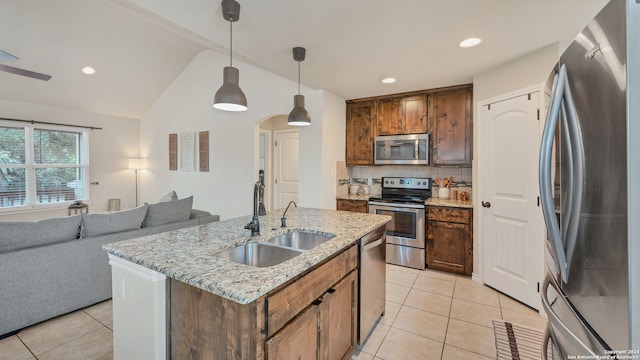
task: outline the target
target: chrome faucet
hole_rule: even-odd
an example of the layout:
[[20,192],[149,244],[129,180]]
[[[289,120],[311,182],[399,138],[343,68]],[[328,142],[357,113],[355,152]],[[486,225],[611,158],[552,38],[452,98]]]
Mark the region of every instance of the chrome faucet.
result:
[[262,216],[266,215],[266,211],[264,203],[264,191],[265,187],[264,176],[264,170],[259,170],[259,179],[260,185],[259,189],[258,204],[259,205],[258,212],[258,216]]
[[290,205],[293,204],[297,209],[297,205],[294,201],[290,201],[290,202],[286,208],[282,216],[281,221],[281,227],[287,227],[286,222],[286,216],[285,218],[286,212],[287,212]]
[[253,214],[252,221],[247,224],[244,228],[251,230],[251,236],[260,236],[260,227],[258,213],[259,204],[258,203],[260,188],[261,182],[257,181],[254,186]]

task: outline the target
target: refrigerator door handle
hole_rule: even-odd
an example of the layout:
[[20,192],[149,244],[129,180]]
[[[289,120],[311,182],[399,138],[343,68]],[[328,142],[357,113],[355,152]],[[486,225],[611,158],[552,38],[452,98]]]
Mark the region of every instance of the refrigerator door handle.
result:
[[567,280],[577,240],[582,203],[584,179],[584,152],[583,145],[576,108],[569,83],[567,72],[564,72],[565,82],[565,86],[563,98],[566,104],[566,121],[568,129],[568,135],[570,139],[572,171],[571,172],[571,200],[568,205],[570,209],[570,215],[567,226],[566,238],[566,266]]
[[[566,164],[566,179],[561,179],[561,184],[566,183],[566,197],[564,200],[565,207],[562,213],[562,223],[569,224],[573,215],[571,205],[573,201],[574,169],[574,164],[573,149],[569,126],[567,119],[566,104],[563,102],[561,106],[561,113],[562,117],[559,120],[562,134],[563,133],[567,135],[561,138],[567,142],[564,144],[560,143],[560,146],[566,155],[566,163],[561,163],[564,169]],[[561,226],[562,239],[567,239],[567,232],[570,226]]]
[[[542,289],[542,306],[545,312],[548,316],[548,320],[553,328],[561,333],[563,339],[567,339],[582,353],[591,355],[595,359],[597,354],[595,353],[585,344],[564,324],[553,310],[547,296],[547,290],[549,286],[553,286],[555,291],[559,294],[558,296],[560,301],[565,301],[562,297],[561,292],[549,278],[548,274],[544,281]],[[546,353],[547,348],[543,348],[543,353]],[[548,338],[546,338],[545,344],[548,343]]]
[[539,183],[543,215],[547,230],[548,235],[551,241],[557,270],[565,283],[568,279],[566,269],[566,258],[563,246],[558,222],[555,215],[554,206],[553,194],[552,190],[553,184],[551,177],[551,163],[553,151],[553,142],[560,112],[564,89],[564,83],[566,79],[566,69],[564,65],[560,69],[560,73],[554,77],[554,81],[551,99],[551,105],[547,114],[541,142],[539,162]]

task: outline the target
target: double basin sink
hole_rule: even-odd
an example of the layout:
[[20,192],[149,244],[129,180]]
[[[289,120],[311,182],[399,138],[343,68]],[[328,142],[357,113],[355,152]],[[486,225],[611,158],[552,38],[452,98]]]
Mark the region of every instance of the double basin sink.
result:
[[258,242],[243,244],[228,250],[217,253],[214,256],[237,263],[255,267],[268,267],[276,265],[288,260],[329,240],[336,236],[332,234],[322,234],[290,229],[287,233],[273,237],[264,242]]

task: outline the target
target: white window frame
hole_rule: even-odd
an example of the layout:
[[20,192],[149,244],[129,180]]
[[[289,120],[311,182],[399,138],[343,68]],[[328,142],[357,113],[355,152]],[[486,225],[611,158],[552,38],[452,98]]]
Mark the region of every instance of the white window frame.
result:
[[[90,198],[89,185],[90,185],[89,176],[90,165],[89,148],[89,133],[88,129],[70,126],[20,122],[0,120],[0,127],[24,128],[25,134],[25,164],[0,164],[0,168],[21,168],[25,169],[25,182],[26,204],[22,205],[6,207],[0,207],[0,213],[14,213],[26,211],[41,210],[49,210],[66,208],[74,201],[60,201],[52,203],[37,203],[37,195],[36,170],[43,168],[59,168],[78,167],[84,174],[83,178],[84,196],[83,202],[89,202]],[[84,146],[81,150],[85,154],[80,158],[85,160],[83,164],[77,165],[41,164],[36,164],[34,157],[34,130],[36,129],[82,133]]]

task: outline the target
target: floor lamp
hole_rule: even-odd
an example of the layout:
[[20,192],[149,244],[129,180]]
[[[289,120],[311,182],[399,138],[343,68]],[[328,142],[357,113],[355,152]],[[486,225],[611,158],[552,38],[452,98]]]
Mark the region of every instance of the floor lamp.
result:
[[130,169],[134,170],[135,174],[135,205],[137,208],[138,204],[138,171],[143,169],[144,167],[144,159],[138,158],[130,158],[129,161],[129,169]]

